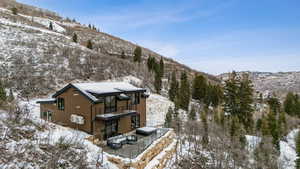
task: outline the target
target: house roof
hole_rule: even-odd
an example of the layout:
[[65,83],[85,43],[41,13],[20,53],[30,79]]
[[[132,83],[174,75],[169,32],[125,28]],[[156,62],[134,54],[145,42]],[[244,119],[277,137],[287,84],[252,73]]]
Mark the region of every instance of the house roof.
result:
[[45,99],[40,99],[35,102],[37,103],[44,104],[42,103],[46,104],[50,104],[48,103],[52,104],[50,103],[55,103],[56,99],[52,98],[49,98]]
[[77,88],[76,89],[90,100],[95,103],[102,102],[102,99],[99,99],[95,96],[93,95],[102,95],[114,93],[119,93],[137,91],[145,92],[147,90],[145,89],[136,87],[128,83],[122,82],[94,82],[90,83],[71,83],[66,86],[60,90],[56,92],[53,96],[53,97],[57,97],[58,96],[66,90],[71,87]]

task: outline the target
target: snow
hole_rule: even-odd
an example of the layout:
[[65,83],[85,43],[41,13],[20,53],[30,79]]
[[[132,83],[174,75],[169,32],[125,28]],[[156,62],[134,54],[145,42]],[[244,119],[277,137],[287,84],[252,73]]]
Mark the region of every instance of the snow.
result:
[[56,99],[54,98],[46,98],[44,99],[38,99],[37,102],[47,102],[56,101]]
[[[101,148],[86,139],[86,138],[90,136],[90,135],[84,132],[66,127],[61,126],[53,123],[46,122],[43,120],[39,118],[40,110],[39,106],[40,105],[35,102],[39,99],[34,99],[28,102],[24,101],[20,102],[22,106],[27,106],[28,109],[31,110],[31,119],[39,123],[46,123],[49,125],[48,129],[44,131],[38,132],[36,137],[42,139],[50,138],[49,141],[50,144],[55,144],[59,139],[65,137],[63,138],[69,139],[80,142],[82,143],[87,151],[87,162],[91,164],[95,164],[98,158],[98,157],[102,150]],[[113,169],[118,169],[118,167],[108,161],[106,155],[105,157],[105,153],[103,158],[104,164],[103,164],[106,168]],[[12,150],[15,143],[11,143]],[[23,142],[18,142],[19,145]]]
[[138,88],[128,83],[122,82],[94,82],[92,83],[74,83],[73,85],[83,90],[90,92],[99,94],[108,93],[119,92],[123,91],[127,91],[142,90],[142,88]]
[[[68,37],[63,35],[59,33],[58,33],[45,29],[35,27],[23,24],[24,23],[18,23],[12,22],[9,20],[2,18],[0,18],[0,24],[8,25],[10,26],[14,26],[22,28],[34,30],[39,31],[43,33],[52,34],[57,36],[61,36]],[[69,40],[69,37],[68,38]]]
[[256,136],[249,135],[245,135],[247,142],[247,147],[250,152],[253,152],[256,147],[261,142],[261,138]]
[[45,27],[49,28],[50,23],[52,22],[53,30],[59,32],[59,33],[63,33],[67,31],[62,27],[56,23],[56,21],[50,19],[38,17],[34,17],[20,14],[19,15],[24,17],[30,20],[31,21],[36,22],[40,24],[45,26]]
[[157,128],[151,127],[141,127],[143,128],[139,128],[136,130],[148,132],[152,132],[157,130]]
[[98,99],[90,93],[102,94],[109,93],[121,92],[126,91],[130,91],[143,90],[143,88],[139,88],[132,85],[128,83],[122,82],[90,82],[88,83],[75,83],[71,84],[73,85],[77,88],[83,93],[94,101],[97,101]]
[[167,98],[160,95],[154,94],[150,94],[150,95],[146,101],[147,106],[146,107],[147,117],[146,115],[147,121],[146,122],[147,126],[152,126],[154,127],[163,125],[165,121],[165,117],[168,111],[169,107],[170,107],[174,108],[174,103]]
[[279,162],[283,165],[285,169],[295,169],[295,161],[297,157],[296,150],[295,152],[296,147],[295,143],[295,139],[299,131],[299,129],[294,129],[288,134],[286,138],[287,139],[286,143],[285,141],[280,141],[280,153]]

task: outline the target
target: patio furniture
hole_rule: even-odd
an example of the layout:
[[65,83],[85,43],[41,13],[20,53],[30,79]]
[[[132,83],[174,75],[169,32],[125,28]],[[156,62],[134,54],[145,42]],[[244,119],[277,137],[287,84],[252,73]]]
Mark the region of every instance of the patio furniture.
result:
[[136,133],[139,134],[143,135],[148,136],[154,133],[156,133],[157,129],[158,128],[150,127],[144,127],[136,129]]
[[127,143],[127,137],[123,135],[119,135],[117,136],[108,138],[107,141],[107,145],[112,148],[115,149],[122,148],[122,144],[123,145]]
[[136,143],[138,139],[136,135],[130,135],[128,136],[127,137],[127,144],[132,144]]

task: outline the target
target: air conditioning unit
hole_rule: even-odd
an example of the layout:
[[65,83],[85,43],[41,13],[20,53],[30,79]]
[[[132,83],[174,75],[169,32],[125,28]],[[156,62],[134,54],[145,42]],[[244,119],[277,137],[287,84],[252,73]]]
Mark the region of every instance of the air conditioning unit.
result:
[[72,114],[70,119],[72,123],[81,124],[81,125],[84,124],[84,117],[73,114]]

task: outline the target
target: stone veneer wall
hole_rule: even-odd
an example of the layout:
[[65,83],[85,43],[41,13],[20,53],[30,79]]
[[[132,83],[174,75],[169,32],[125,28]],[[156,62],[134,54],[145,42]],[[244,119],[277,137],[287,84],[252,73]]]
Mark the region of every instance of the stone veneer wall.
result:
[[[131,162],[128,160],[123,159],[118,157],[112,156],[107,155],[108,160],[113,163],[117,165],[120,169],[127,169],[131,168],[140,169],[144,169],[148,163],[166,148],[174,141],[175,135],[174,131],[171,130],[163,136],[155,143],[154,144],[156,145],[152,145],[144,152]],[[162,163],[157,164],[153,169],[162,169],[165,165],[168,160],[172,157],[172,155],[175,151],[175,147],[170,150],[166,152],[164,157],[158,160]]]

